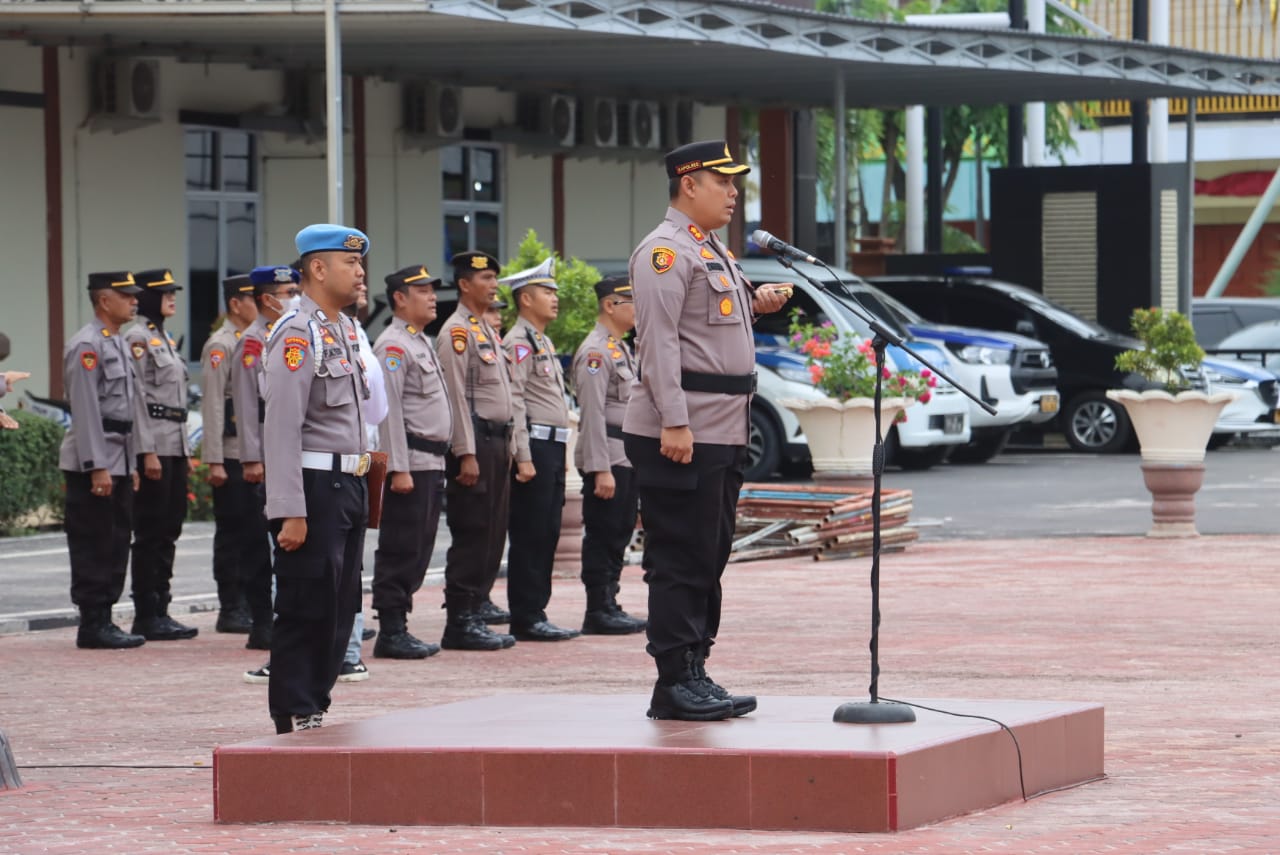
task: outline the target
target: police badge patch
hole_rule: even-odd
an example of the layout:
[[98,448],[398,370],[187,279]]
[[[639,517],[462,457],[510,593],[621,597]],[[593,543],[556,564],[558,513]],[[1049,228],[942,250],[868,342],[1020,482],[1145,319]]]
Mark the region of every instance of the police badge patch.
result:
[[662,274],[670,270],[674,262],[676,254],[673,249],[663,246],[653,247],[651,254],[651,266],[656,273]]
[[603,355],[597,351],[592,351],[588,353],[586,361],[586,369],[589,374],[594,375],[600,371],[603,363]]
[[306,339],[299,337],[292,336],[285,339],[284,344],[283,355],[286,365],[291,372],[298,370],[305,358],[307,343]]
[[404,353],[401,348],[393,346],[388,346],[386,351],[385,364],[388,371],[393,372],[397,371],[401,365]]
[[131,352],[135,359],[142,359],[145,355],[146,351],[146,347],[141,341],[136,341],[130,344],[130,348]]
[[217,349],[212,349],[210,352],[210,361],[213,367],[218,367],[225,357],[225,353],[221,350]]
[[514,347],[514,353],[516,364],[522,363],[532,352],[528,346],[521,344],[516,344]]
[[80,356],[80,361],[83,367],[87,370],[94,370],[97,365],[98,357],[95,351],[83,351]]
[[453,350],[460,355],[466,351],[468,335],[467,328],[456,326],[450,329],[450,336]]

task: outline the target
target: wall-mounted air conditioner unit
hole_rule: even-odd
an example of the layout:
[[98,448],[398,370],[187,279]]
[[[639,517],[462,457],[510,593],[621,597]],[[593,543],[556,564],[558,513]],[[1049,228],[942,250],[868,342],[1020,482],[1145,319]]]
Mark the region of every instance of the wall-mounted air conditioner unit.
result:
[[463,132],[462,101],[462,91],[459,87],[419,81],[413,81],[402,84],[402,129],[407,139],[422,140],[445,140],[461,137]]
[[667,151],[694,141],[694,114],[695,106],[693,102],[688,100],[675,100],[664,104],[663,115],[662,147]]
[[526,134],[540,138],[557,146],[570,147],[576,143],[578,123],[576,100],[570,96],[559,94],[520,94],[517,99],[517,126]]
[[103,117],[142,120],[154,120],[160,117],[160,93],[159,64],[158,60],[123,57],[107,57],[93,64],[91,113]]
[[[297,121],[302,132],[309,136],[322,134],[327,126],[328,101],[324,73],[306,70],[286,70],[284,82],[284,109],[288,117]],[[344,76],[342,91],[342,126],[344,131],[351,129],[351,80]]]
[[621,145],[639,149],[657,150],[662,148],[660,109],[659,103],[655,101],[635,100],[622,103],[619,108],[619,141]]
[[618,147],[618,101],[613,98],[592,96],[582,99],[583,114],[581,142],[588,146],[602,148]]

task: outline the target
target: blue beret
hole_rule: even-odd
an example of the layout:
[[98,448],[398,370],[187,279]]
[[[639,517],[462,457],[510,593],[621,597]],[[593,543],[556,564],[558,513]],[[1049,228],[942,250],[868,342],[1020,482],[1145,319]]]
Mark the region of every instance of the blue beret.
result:
[[359,252],[362,256],[367,253],[370,245],[369,237],[359,230],[338,224],[314,224],[303,229],[295,236],[295,243],[300,257],[315,252],[325,251],[348,252]]
[[254,286],[274,285],[288,283],[298,283],[300,279],[300,273],[292,267],[287,265],[268,265],[254,268],[249,275],[249,279]]

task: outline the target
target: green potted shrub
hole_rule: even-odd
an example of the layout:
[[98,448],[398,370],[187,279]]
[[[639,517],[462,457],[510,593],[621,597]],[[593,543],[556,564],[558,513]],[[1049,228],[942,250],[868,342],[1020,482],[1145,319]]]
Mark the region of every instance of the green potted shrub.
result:
[[1151,387],[1143,390],[1109,390],[1106,395],[1126,408],[1140,444],[1144,480],[1153,497],[1153,528],[1147,533],[1153,537],[1194,536],[1194,496],[1203,482],[1205,449],[1222,409],[1236,396],[1234,392],[1204,392],[1193,389],[1188,373],[1197,371],[1205,353],[1196,343],[1190,320],[1180,313],[1153,308],[1134,310],[1131,320],[1132,333],[1143,343],[1143,348],[1124,352],[1116,358],[1116,368],[1141,376]]

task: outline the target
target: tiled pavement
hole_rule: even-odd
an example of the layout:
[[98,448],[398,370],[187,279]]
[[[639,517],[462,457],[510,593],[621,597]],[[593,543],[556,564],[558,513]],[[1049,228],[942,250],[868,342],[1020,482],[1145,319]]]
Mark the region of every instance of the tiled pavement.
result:
[[[0,852],[379,852],[409,850],[434,853],[753,852],[1062,852],[1280,852],[1280,631],[1280,538],[1276,537],[1226,536],[1184,541],[1089,538],[922,543],[884,560],[881,694],[891,697],[971,697],[1090,700],[1107,706],[1107,780],[891,836],[623,829],[421,828],[291,824],[239,826],[212,823],[211,748],[269,733],[264,688],[241,683],[240,672],[261,662],[237,637],[212,633],[212,614],[194,617],[203,634],[193,642],[151,643],[136,651],[78,651],[70,629],[0,636],[0,724],[12,742],[27,787],[0,793]],[[836,694],[865,700],[868,560],[828,562],[793,560],[731,566],[726,577],[726,622],[710,670],[730,688],[770,694]],[[336,687],[332,722],[499,692],[645,692],[652,675],[640,638],[587,638],[556,645],[522,644],[504,653],[444,653],[424,662],[370,661],[372,680]],[[584,596],[574,579],[557,579],[551,618],[570,625],[579,617]],[[410,626],[424,638],[440,633],[439,588],[422,591]],[[643,586],[635,569],[626,571],[623,602],[643,612]]]

